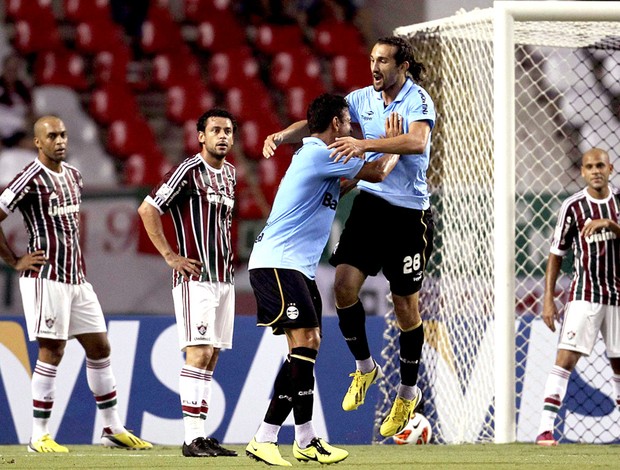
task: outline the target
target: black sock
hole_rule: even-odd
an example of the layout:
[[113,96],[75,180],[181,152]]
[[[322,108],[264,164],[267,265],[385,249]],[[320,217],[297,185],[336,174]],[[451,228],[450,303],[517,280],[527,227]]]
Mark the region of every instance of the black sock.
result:
[[292,403],[294,416],[295,424],[303,424],[311,420],[313,412],[314,374],[314,366],[318,351],[310,348],[302,347],[292,348],[291,355],[290,374],[293,393]]
[[339,319],[339,326],[348,347],[356,360],[363,360],[367,359],[371,356],[367,339],[365,327],[365,311],[362,302],[358,299],[357,303],[345,308],[336,308]]
[[272,398],[264,419],[265,423],[281,426],[287,418],[293,407],[292,397],[293,393],[290,372],[290,356],[282,365],[274,382],[274,389]]
[[401,331],[399,336],[400,350],[400,362],[401,384],[409,386],[413,386],[417,383],[418,372],[424,338],[423,324],[421,322],[420,325],[413,329],[405,332]]

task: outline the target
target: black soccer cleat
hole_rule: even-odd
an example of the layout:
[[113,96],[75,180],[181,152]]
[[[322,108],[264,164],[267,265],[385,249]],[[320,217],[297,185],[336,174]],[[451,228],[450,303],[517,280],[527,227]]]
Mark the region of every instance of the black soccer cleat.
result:
[[217,455],[216,451],[210,447],[205,438],[201,437],[198,437],[189,444],[183,443],[182,452],[183,456],[188,457],[216,457]]

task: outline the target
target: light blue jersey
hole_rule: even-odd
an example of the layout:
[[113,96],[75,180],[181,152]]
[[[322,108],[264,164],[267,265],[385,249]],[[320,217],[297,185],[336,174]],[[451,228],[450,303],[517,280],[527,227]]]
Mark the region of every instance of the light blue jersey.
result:
[[361,159],[355,157],[345,164],[329,159],[330,151],[322,140],[314,137],[303,138],[303,145],[295,154],[287,171],[280,184],[270,215],[264,228],[255,241],[247,269],[262,268],[283,268],[297,270],[309,278],[314,279],[317,266],[329,236],[339,197],[340,177],[354,178],[365,162]]
[[[352,121],[360,124],[365,139],[377,139],[385,136],[385,121],[393,111],[403,116],[403,132],[408,133],[409,123],[416,121],[428,121],[432,131],[435,121],[435,109],[433,101],[425,90],[408,78],[395,100],[385,108],[381,92],[376,92],[372,86],[353,91],[346,97],[349,107]],[[362,181],[358,182],[358,188],[371,193],[397,206],[421,210],[428,209],[430,204],[426,178],[426,172],[429,165],[430,143],[430,138],[423,154],[407,155],[402,155],[394,169],[383,182],[373,183]],[[381,156],[382,153],[369,152],[365,155],[367,160],[371,161]]]

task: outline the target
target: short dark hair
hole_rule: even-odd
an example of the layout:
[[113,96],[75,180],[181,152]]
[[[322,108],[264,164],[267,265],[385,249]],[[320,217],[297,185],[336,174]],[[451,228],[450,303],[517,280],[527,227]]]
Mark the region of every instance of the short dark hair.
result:
[[344,97],[333,94],[325,93],[320,95],[311,102],[307,111],[307,116],[308,128],[311,134],[322,132],[327,130],[334,116],[343,119],[344,110],[348,109],[348,105]]
[[225,109],[218,108],[214,108],[207,111],[200,116],[197,122],[196,127],[198,132],[204,132],[206,127],[207,120],[211,117],[220,117],[229,119],[231,121],[233,128],[233,133],[237,133],[238,126],[237,122],[233,115]]
[[413,49],[410,43],[407,39],[397,36],[386,36],[378,39],[376,43],[397,47],[394,56],[397,65],[401,64],[405,61],[409,62],[408,72],[416,82],[420,82],[423,78],[423,74],[425,70],[425,66],[421,63],[416,61],[414,56]]

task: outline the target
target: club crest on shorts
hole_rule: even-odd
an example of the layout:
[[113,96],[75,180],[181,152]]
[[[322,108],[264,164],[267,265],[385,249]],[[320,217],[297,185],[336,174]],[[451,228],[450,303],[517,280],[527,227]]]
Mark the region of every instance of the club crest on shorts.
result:
[[203,324],[205,323],[201,323],[197,325],[197,330],[200,335],[203,336],[206,334],[207,330],[207,325]]
[[53,326],[55,322],[55,318],[53,317],[46,317],[45,319],[45,323],[48,329],[51,329]]
[[297,319],[299,315],[299,311],[296,305],[297,304],[292,303],[287,306],[286,310],[286,314],[289,319],[293,320]]

